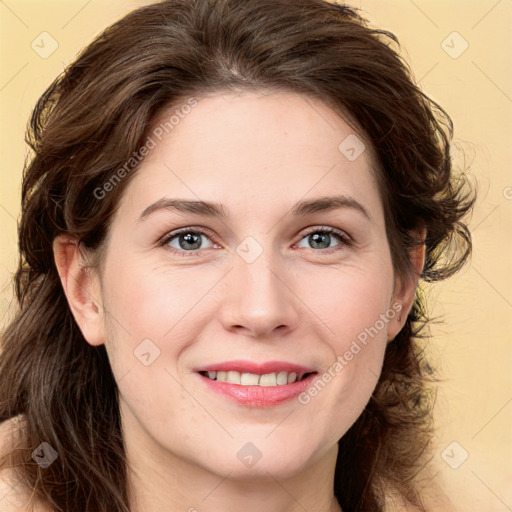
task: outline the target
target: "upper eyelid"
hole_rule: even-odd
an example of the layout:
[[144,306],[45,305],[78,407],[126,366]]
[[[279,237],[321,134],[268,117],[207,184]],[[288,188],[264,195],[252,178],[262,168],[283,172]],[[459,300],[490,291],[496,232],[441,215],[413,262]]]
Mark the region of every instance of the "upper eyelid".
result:
[[311,226],[303,230],[296,236],[303,236],[301,237],[307,236],[312,233],[319,231],[320,232],[324,231],[329,232],[343,236],[347,238],[351,238],[347,231],[340,228],[337,228],[333,226],[320,225]]

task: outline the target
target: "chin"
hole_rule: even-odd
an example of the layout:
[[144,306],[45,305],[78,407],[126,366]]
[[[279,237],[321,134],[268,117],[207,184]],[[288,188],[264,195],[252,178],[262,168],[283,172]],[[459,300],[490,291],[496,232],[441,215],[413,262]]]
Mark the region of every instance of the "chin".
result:
[[[299,465],[296,460],[284,460],[278,457],[272,457],[265,462],[261,459],[251,467],[247,467],[242,464],[227,464],[222,472],[223,478],[229,473],[229,479],[234,481],[249,482],[283,480],[292,478],[305,469],[306,465],[301,463]],[[216,472],[220,472],[217,466]]]
[[208,469],[224,477],[229,474],[229,479],[239,481],[249,481],[292,478],[314,463],[314,453],[305,453],[303,443],[295,449],[289,446],[285,450],[282,442],[278,448],[272,443],[268,443],[264,446],[264,441],[256,442],[235,442],[237,448],[224,450],[220,453],[212,453],[213,460],[208,460]]

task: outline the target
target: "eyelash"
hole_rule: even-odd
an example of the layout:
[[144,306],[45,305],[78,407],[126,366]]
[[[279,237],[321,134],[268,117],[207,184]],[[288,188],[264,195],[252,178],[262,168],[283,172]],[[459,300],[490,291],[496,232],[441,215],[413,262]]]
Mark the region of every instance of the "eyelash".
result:
[[[159,246],[164,247],[174,253],[185,257],[190,256],[199,256],[199,252],[203,249],[198,249],[190,251],[176,249],[167,245],[170,241],[182,234],[187,233],[202,234],[211,240],[214,244],[218,244],[205,229],[197,227],[187,227],[171,232],[164,236],[159,243]],[[300,241],[310,235],[316,233],[325,233],[336,236],[341,244],[330,248],[316,250],[312,248],[313,251],[324,254],[331,254],[340,250],[342,246],[349,247],[353,244],[352,239],[344,232],[335,228],[324,226],[318,226],[301,235]]]

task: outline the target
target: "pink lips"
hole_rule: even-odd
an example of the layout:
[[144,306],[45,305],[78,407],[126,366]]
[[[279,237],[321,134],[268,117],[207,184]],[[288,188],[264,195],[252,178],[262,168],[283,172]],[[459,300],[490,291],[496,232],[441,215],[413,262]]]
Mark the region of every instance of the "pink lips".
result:
[[198,375],[209,389],[227,397],[246,407],[257,407],[262,408],[275,406],[291,400],[308,388],[316,377],[317,373],[314,369],[292,363],[277,361],[272,361],[260,364],[249,361],[230,361],[196,368],[195,372],[220,371],[237,371],[241,373],[251,373],[260,375],[283,371],[290,373],[295,372],[299,375],[312,373],[300,381],[284,385],[270,386],[249,386],[216,381],[198,373]]

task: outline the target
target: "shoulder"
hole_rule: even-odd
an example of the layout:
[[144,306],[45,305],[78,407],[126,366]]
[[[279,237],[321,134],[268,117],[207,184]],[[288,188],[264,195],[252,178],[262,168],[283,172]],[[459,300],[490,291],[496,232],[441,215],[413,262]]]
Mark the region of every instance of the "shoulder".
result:
[[18,482],[12,464],[10,453],[20,445],[20,436],[24,423],[24,418],[21,416],[17,416],[0,423],[0,510],[7,512],[50,512],[49,508],[43,508],[35,503],[29,490]]

